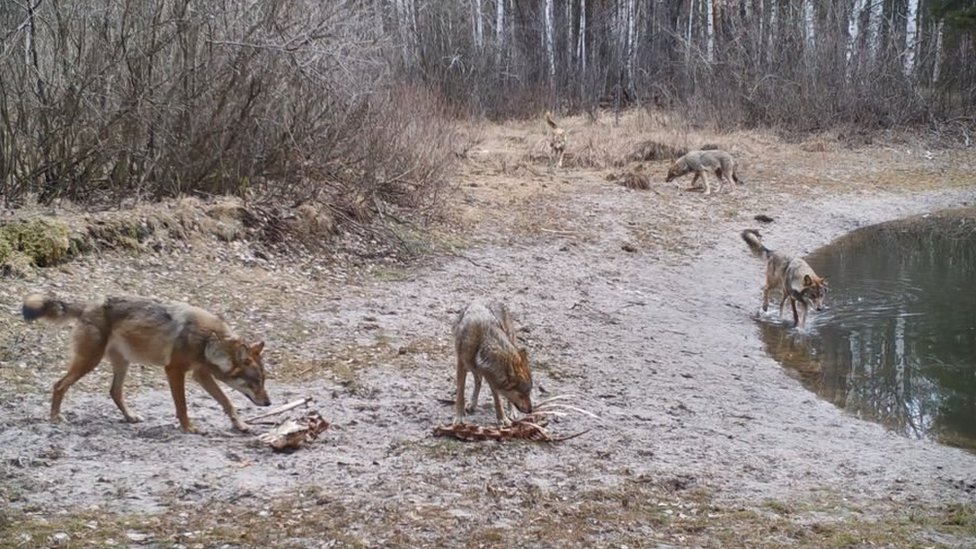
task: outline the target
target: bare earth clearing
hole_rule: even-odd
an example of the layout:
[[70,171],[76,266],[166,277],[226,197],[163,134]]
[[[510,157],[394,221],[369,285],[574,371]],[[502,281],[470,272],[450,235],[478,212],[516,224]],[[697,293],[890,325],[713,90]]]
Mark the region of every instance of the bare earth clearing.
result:
[[[653,189],[635,192],[606,179],[634,167],[547,170],[544,162],[526,160],[543,133],[537,123],[479,129],[481,139],[463,161],[446,223],[434,230],[431,251],[410,265],[379,260],[354,267],[322,259],[254,258],[246,244],[197,240],[178,252],[89,255],[25,279],[5,279],[0,287],[0,387],[0,547],[91,546],[206,547],[671,547],[973,547],[976,543],[976,455],[928,442],[908,440],[851,416],[810,394],[764,351],[756,323],[763,269],[737,236],[761,212],[777,220],[763,230],[768,246],[805,253],[858,226],[976,201],[976,152],[935,150],[904,142],[851,150],[833,142],[826,152],[809,152],[760,133],[688,135],[688,145],[717,141],[741,158],[744,184],[731,194],[706,197],[663,182],[666,162],[644,162]],[[64,372],[68,328],[25,324],[17,317],[23,294],[38,289],[85,300],[123,292],[190,301],[224,314],[241,334],[267,339],[268,391],[276,405],[308,394],[333,427],[311,446],[290,455],[274,454],[248,436],[235,433],[217,405],[197,385],[189,384],[190,413],[206,436],[181,435],[160,369],[133,367],[127,400],[146,422],[127,425],[107,395],[111,369],[104,366],[67,392],[64,425],[47,423],[51,384]],[[574,403],[601,417],[568,417],[550,426],[557,435],[591,428],[584,436],[552,446],[525,442],[465,443],[431,437],[434,425],[450,422],[454,372],[449,326],[460,306],[479,297],[498,297],[510,303],[534,367],[535,382],[550,395],[576,393]],[[570,121],[570,154],[595,145],[583,120]],[[474,420],[488,424],[495,419],[484,393]],[[242,396],[233,394],[245,417],[257,412]]]

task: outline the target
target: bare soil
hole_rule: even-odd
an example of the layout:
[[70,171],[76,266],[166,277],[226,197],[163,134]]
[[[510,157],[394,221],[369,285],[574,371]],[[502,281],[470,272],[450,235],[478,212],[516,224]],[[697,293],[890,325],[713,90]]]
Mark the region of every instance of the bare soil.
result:
[[[354,264],[344,255],[256,257],[246,241],[223,243],[205,235],[164,251],[95,253],[0,284],[0,302],[8,313],[0,324],[0,547],[95,546],[198,547],[971,547],[976,545],[976,455],[927,441],[905,439],[817,399],[764,351],[756,319],[764,270],[737,235],[761,212],[776,220],[762,229],[768,246],[804,253],[860,226],[976,201],[976,152],[932,149],[910,140],[852,150],[827,137],[828,147],[807,147],[760,134],[684,133],[678,146],[717,141],[741,158],[744,185],[715,197],[684,191],[691,178],[665,185],[666,162],[601,161],[592,136],[613,133],[612,119],[598,127],[570,120],[569,169],[549,169],[538,153],[541,124],[480,128],[459,169],[445,219],[413,243],[426,253],[407,263],[385,256]],[[205,436],[180,434],[165,379],[158,367],[133,367],[127,387],[129,405],[147,421],[126,425],[108,395],[110,372],[104,366],[69,390],[63,408],[67,423],[49,424],[50,386],[63,372],[70,329],[26,324],[17,317],[21,298],[34,289],[85,300],[121,293],[185,300],[220,312],[244,335],[267,340],[268,391],[277,405],[308,394],[333,427],[317,441],[291,454],[274,454],[251,436],[235,433],[215,402],[191,383],[189,411]],[[599,416],[572,415],[550,424],[553,433],[590,432],[561,444],[464,442],[431,437],[433,428],[452,419],[454,367],[449,328],[458,309],[474,298],[502,298],[513,310],[533,365],[538,397],[575,394],[572,403]],[[647,173],[651,189],[634,191],[607,179],[628,172]],[[495,418],[485,394],[472,420],[490,425]],[[237,393],[230,395],[246,417],[259,411]]]

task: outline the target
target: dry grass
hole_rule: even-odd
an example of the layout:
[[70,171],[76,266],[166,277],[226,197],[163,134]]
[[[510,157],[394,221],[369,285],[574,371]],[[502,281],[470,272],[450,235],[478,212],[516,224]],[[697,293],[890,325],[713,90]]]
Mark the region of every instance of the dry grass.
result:
[[[0,549],[56,545],[86,547],[152,543],[210,547],[228,543],[236,547],[308,547],[310,543],[333,543],[333,547],[500,546],[582,547],[586,546],[668,544],[683,546],[824,549],[856,547],[961,547],[976,534],[976,515],[972,506],[955,505],[933,508],[911,506],[893,507],[877,520],[864,518],[857,508],[828,496],[813,502],[768,501],[757,507],[728,506],[713,500],[707,489],[695,488],[674,493],[662,487],[668,482],[642,479],[622,486],[590,491],[581,498],[567,499],[554,492],[532,487],[487,486],[484,492],[468,494],[450,504],[416,501],[405,507],[398,500],[361,506],[346,496],[331,493],[326,487],[310,486],[301,492],[275,498],[255,494],[237,503],[211,502],[204,513],[174,500],[168,513],[156,515],[133,515],[78,511],[66,515],[46,516],[29,511],[0,513]],[[477,509],[494,509],[489,522]],[[446,446],[471,446],[457,441],[436,443]],[[508,505],[515,497],[522,501],[517,509]]]

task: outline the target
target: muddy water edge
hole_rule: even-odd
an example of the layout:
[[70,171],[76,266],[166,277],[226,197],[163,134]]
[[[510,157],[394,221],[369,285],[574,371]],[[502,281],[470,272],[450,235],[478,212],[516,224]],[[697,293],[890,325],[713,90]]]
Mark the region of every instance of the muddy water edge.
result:
[[971,288],[976,273],[976,208],[962,208],[918,216],[858,229],[815,251],[807,258],[817,272],[830,278],[829,308],[815,318],[803,333],[767,317],[758,320],[762,337],[770,353],[799,377],[805,386],[827,400],[861,418],[879,423],[906,437],[930,439],[976,452],[976,295]]

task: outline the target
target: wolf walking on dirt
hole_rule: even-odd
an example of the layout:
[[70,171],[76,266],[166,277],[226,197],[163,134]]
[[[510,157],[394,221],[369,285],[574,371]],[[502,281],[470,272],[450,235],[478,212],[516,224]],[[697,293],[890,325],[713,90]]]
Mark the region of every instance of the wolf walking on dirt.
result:
[[711,194],[711,186],[706,172],[714,172],[719,181],[716,192],[721,192],[724,182],[728,182],[734,190],[733,181],[738,184],[742,184],[736,173],[736,162],[730,154],[721,150],[714,149],[710,150],[698,150],[689,152],[674,162],[670,167],[667,174],[666,182],[670,182],[677,178],[692,172],[695,173],[690,189],[697,189],[696,183],[701,179],[705,190],[705,195]]
[[[783,293],[780,305],[781,316],[786,299],[791,301],[794,323],[798,327],[802,327],[805,323],[807,312],[811,307],[819,311],[823,309],[827,286],[826,277],[819,277],[805,260],[768,249],[762,242],[761,234],[755,229],[746,229],[740,234],[755,256],[766,260],[766,281],[763,291],[762,311],[768,310],[769,296],[771,290],[778,289]],[[799,315],[797,307],[798,303],[801,309]]]
[[42,319],[58,322],[77,321],[73,333],[73,356],[66,374],[54,385],[51,408],[51,422],[61,421],[60,407],[66,391],[78,380],[92,371],[106,354],[114,369],[110,395],[128,423],[142,421],[141,417],[132,413],[126,405],[122,390],[130,362],[164,366],[181,429],[185,432],[198,433],[188,417],[185,393],[185,377],[188,372],[221,405],[237,430],[248,431],[248,427],[239,417],[233,405],[217,384],[217,379],[245,395],[257,406],[267,406],[271,403],[264,387],[265,373],[261,356],[264,342],[249,345],[236,336],[222,319],[203,309],[179,302],[165,302],[133,297],[109,297],[104,302],[76,303],[32,293],[23,299],[22,314],[27,322]]
[[454,424],[463,424],[466,409],[464,395],[467,373],[471,372],[474,378],[474,387],[468,412],[473,412],[477,404],[482,378],[486,380],[492,393],[497,420],[504,426],[512,422],[503,409],[500,397],[503,396],[523,413],[532,413],[531,395],[532,381],[526,350],[518,347],[514,326],[506,306],[498,302],[485,303],[475,302],[466,307],[459,315],[453,328],[457,361],[457,386]]

